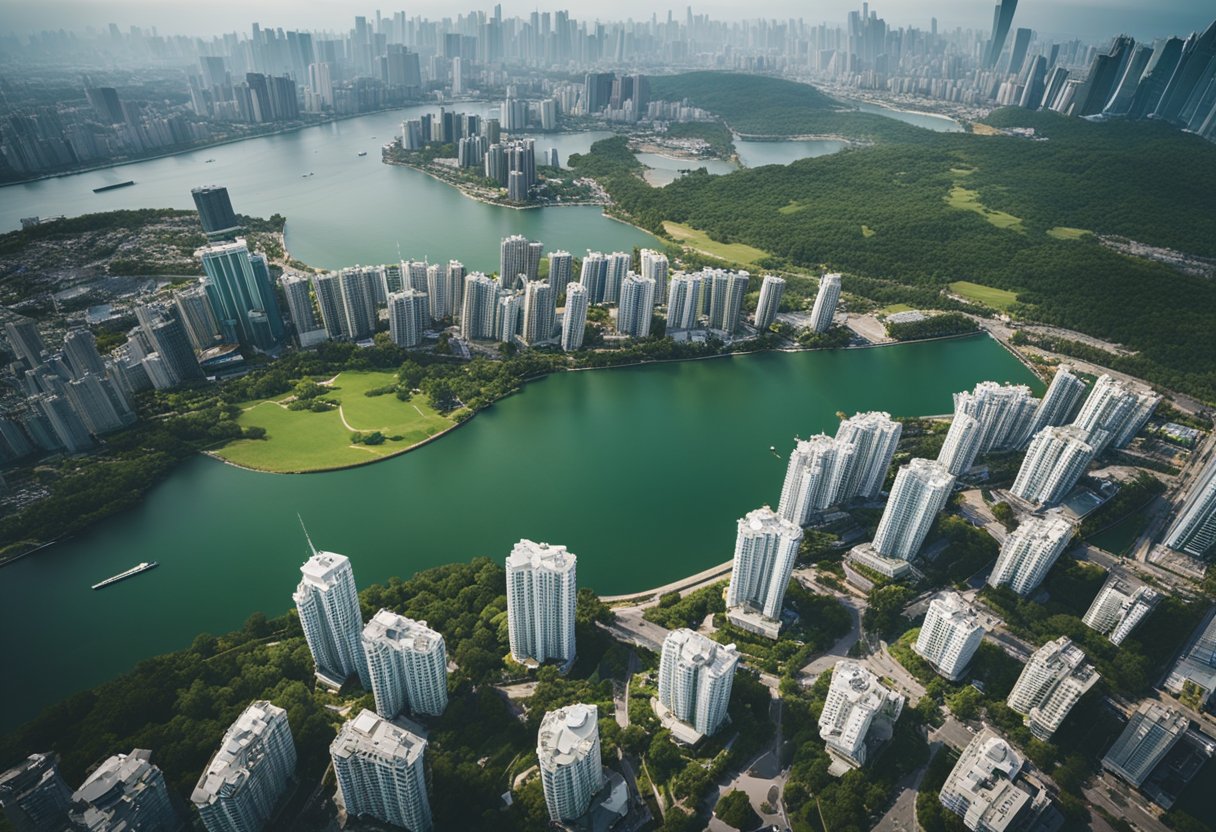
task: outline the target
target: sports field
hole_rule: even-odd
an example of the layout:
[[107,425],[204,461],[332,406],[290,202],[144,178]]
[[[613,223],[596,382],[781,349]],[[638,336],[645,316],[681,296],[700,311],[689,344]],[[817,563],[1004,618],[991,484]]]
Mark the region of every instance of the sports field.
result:
[[1017,300],[1017,295],[1013,292],[966,281],[957,281],[949,284],[950,290],[957,295],[977,303],[1002,311],[1009,309]]

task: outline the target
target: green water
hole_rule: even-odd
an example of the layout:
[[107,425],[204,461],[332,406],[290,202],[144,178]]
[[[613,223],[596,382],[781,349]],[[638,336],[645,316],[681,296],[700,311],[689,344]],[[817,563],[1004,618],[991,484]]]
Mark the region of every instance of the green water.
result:
[[[12,726],[55,699],[118,674],[142,658],[187,646],[199,631],[221,632],[238,626],[254,610],[276,615],[288,609],[306,549],[295,514],[302,514],[317,545],[351,556],[359,585],[482,554],[501,560],[520,537],[565,544],[579,556],[579,582],[607,595],[645,589],[704,569],[731,557],[736,519],[757,506],[778,500],[785,465],[768,448],[787,453],[795,436],[835,430],[837,411],[884,409],[895,415],[939,414],[951,410],[951,394],[987,379],[1041,385],[995,341],[984,337],[858,350],[760,355],[551,376],[496,404],[453,433],[421,449],[375,465],[326,474],[278,475],[250,472],[200,457],[185,464],[134,509],[104,522],[78,537],[0,571],[0,652],[7,668],[0,689],[0,727]],[[147,559],[159,561],[159,568],[95,593],[89,585]]]

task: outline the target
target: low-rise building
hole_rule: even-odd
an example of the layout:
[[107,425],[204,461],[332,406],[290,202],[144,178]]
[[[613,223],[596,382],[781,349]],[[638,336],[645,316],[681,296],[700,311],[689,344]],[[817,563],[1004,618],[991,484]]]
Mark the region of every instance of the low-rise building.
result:
[[1179,740],[1189,727],[1188,717],[1155,701],[1145,701],[1131,717],[1120,735],[1102,760],[1102,767],[1135,787],[1139,788],[1165,756]]
[[1050,800],[1038,782],[1018,775],[1023,775],[1024,761],[1011,745],[990,729],[984,728],[966,747],[942,787],[939,798],[943,806],[960,817],[967,828],[976,832],[1010,832],[1030,828],[1035,820],[1050,806]]

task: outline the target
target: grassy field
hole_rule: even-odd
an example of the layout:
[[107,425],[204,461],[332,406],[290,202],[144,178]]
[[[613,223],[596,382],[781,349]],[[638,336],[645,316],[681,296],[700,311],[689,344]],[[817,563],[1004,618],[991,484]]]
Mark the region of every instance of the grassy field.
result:
[[744,265],[753,265],[761,259],[768,257],[768,253],[760,249],[740,243],[731,244],[718,242],[710,238],[705,232],[697,230],[689,226],[665,220],[663,224],[666,233],[675,240],[704,254],[729,262]]
[[950,291],[968,300],[1002,311],[1009,309],[1017,300],[1017,295],[1012,292],[966,281],[957,281],[949,284]]
[[1057,226],[1046,230],[1047,235],[1059,240],[1073,240],[1082,238],[1092,233],[1088,230],[1063,226]]
[[877,233],[873,229],[868,226],[863,224],[861,227],[861,232],[863,237],[868,238],[873,236]]
[[878,310],[878,314],[895,314],[901,312],[914,311],[915,307],[902,303],[895,303],[882,308]]
[[806,209],[808,206],[802,204],[795,200],[791,200],[789,203],[777,209],[780,214],[785,215],[793,214]]
[[[282,403],[288,396],[244,404],[238,422],[242,427],[257,426],[266,429],[266,438],[259,440],[237,440],[217,450],[216,455],[235,464],[259,470],[281,473],[315,471],[346,467],[397,454],[455,424],[454,420],[436,413],[420,395],[404,403],[392,393],[368,398],[364,391],[395,383],[395,374],[382,372],[344,372],[337,376],[327,397],[341,401],[340,409],[317,413],[306,410],[291,411]],[[387,439],[383,444],[374,446],[352,444],[350,438],[353,431],[368,433],[379,430]]]
[[953,208],[972,211],[981,215],[995,227],[1023,231],[1022,220],[1010,214],[986,208],[979,200],[979,192],[956,185],[952,187],[945,201]]

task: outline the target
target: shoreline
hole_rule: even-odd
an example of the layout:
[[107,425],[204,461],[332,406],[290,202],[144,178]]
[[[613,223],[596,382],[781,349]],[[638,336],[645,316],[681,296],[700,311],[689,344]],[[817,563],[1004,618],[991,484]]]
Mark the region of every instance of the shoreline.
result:
[[387,160],[382,158],[380,163],[392,166],[406,168],[428,176],[435,180],[456,190],[465,197],[486,205],[515,210],[537,210],[547,208],[578,207],[585,206],[598,206],[605,207],[612,204],[611,201],[576,201],[557,203],[525,204],[516,204],[495,201],[470,192],[460,183],[451,181],[426,168],[405,162],[393,160]]

